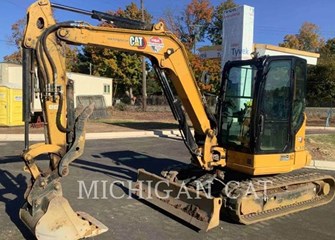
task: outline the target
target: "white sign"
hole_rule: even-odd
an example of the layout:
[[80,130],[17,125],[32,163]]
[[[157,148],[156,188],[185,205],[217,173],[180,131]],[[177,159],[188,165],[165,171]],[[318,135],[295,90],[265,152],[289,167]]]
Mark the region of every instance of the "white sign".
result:
[[238,7],[226,10],[223,15],[223,45],[222,64],[222,68],[226,62],[230,60],[243,60],[250,59],[253,51],[253,43],[254,21],[254,8],[249,6],[244,5]]

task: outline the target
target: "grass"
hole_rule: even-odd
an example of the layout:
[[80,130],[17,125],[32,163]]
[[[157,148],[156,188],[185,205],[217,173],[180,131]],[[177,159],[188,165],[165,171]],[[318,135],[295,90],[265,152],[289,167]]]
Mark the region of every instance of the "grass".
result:
[[308,135],[307,138],[311,139],[318,143],[325,144],[335,145],[335,134],[315,134],[311,135]]
[[322,144],[330,145],[334,145],[335,147],[335,134],[312,134],[314,135],[309,135],[308,134],[307,139],[310,139],[317,143]]
[[335,161],[335,147],[334,149],[335,143],[335,134],[312,134],[314,135],[309,135],[306,137],[307,142],[306,144],[307,148],[311,154],[312,155],[312,159],[321,160],[331,161]]

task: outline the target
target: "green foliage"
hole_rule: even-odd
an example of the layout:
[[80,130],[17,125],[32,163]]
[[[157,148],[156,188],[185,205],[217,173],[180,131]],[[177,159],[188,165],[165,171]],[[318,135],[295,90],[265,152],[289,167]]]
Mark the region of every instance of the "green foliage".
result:
[[325,103],[325,106],[330,106],[335,96],[335,38],[328,40],[324,46],[320,50],[320,58],[317,66],[309,66],[308,70],[307,93],[308,104],[311,106],[321,106]]
[[69,71],[75,71],[77,66],[78,53],[78,49],[77,47],[69,46],[65,46],[65,50],[66,60],[65,58],[66,70]]
[[[119,97],[123,95],[130,87],[139,88],[141,81],[142,77],[141,60],[138,55],[99,47],[85,46],[83,52],[79,54],[78,70],[84,73],[88,73],[91,65],[91,70],[93,75],[113,78],[116,85],[118,85],[114,87],[119,91]],[[137,89],[137,94],[141,91]]]
[[324,46],[320,49],[320,52],[322,59],[332,59],[330,60],[334,61],[335,51],[335,38],[334,38],[327,40],[327,41]]
[[[126,10],[119,9],[115,14],[119,16],[131,19],[138,20],[142,20],[142,13],[140,8],[133,2],[131,2],[129,6],[128,4],[125,9]],[[150,14],[144,9],[144,22],[149,23],[151,23],[152,19],[152,15]]]
[[[91,70],[92,72],[94,70],[92,64],[92,55],[93,51],[92,47],[87,46],[82,48],[80,48],[82,49],[78,52],[75,72],[77,72],[85,74],[91,74]],[[92,74],[95,75],[97,74]]]
[[335,135],[333,134],[312,134],[306,137],[309,139],[311,139],[315,142],[333,147],[335,144]]
[[[93,46],[84,46],[78,58],[77,70],[82,73],[89,73],[91,68],[91,74],[99,76],[109,77],[114,79],[114,90],[115,88],[114,97],[125,97],[127,91],[131,95],[135,95],[140,94],[141,90],[140,91],[142,76],[141,59],[139,55],[132,53],[113,50],[111,49]],[[112,14],[136,20],[141,20],[142,13],[135,3],[131,3],[130,5],[126,6],[125,10],[120,9],[115,12],[108,11]],[[144,10],[144,17],[146,22],[151,22],[152,16]],[[109,24],[103,23],[103,27],[116,27]],[[133,98],[133,96],[128,96],[128,98]]]
[[153,69],[152,68],[147,71],[147,94],[148,96],[153,95],[162,95],[162,91],[161,86]]
[[298,34],[289,34],[284,37],[284,42],[278,46],[301,50],[320,53],[320,57],[316,66],[308,66],[307,83],[307,102],[308,106],[329,106],[335,96],[335,39],[330,39],[325,43],[323,39],[319,34],[319,27],[313,23],[305,22],[301,27]]
[[216,6],[214,11],[213,14],[211,22],[208,27],[207,32],[208,37],[212,44],[215,45],[221,45],[222,43],[222,30],[223,26],[222,22],[223,16],[224,11],[228,9],[237,7],[240,6],[233,1],[235,0],[225,0],[227,1],[223,2],[217,6]]
[[120,111],[126,111],[128,107],[129,106],[125,103],[121,102],[116,104],[115,103],[115,107],[114,105],[115,109],[116,109]]

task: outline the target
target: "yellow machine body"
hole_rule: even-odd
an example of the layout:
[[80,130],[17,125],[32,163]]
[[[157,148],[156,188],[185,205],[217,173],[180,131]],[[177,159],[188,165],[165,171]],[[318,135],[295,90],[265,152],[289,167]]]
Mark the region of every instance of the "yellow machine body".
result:
[[[26,202],[20,212],[21,219],[39,239],[66,239],[68,232],[71,240],[93,236],[107,231],[107,227],[87,214],[81,212],[75,213],[62,195],[60,180],[69,174],[69,164],[83,154],[85,141],[85,122],[92,112],[95,105],[85,106],[76,117],[73,102],[73,81],[66,76],[65,55],[67,44],[99,46],[143,55],[149,59],[155,69],[176,119],[184,136],[184,141],[191,154],[191,171],[185,170],[191,178],[201,170],[204,174],[201,178],[223,179],[222,168],[252,176],[286,173],[302,168],[310,163],[311,158],[305,147],[305,133],[306,119],[301,108],[293,115],[295,104],[288,108],[289,117],[288,134],[289,144],[280,151],[266,152],[266,149],[252,144],[258,140],[257,136],[264,136],[263,127],[272,121],[262,110],[262,84],[260,63],[275,64],[279,63],[304,66],[302,61],[295,57],[253,59],[249,64],[254,68],[260,83],[253,86],[253,90],[258,97],[245,104],[245,112],[239,109],[243,102],[238,102],[237,112],[229,112],[228,100],[229,73],[223,80],[222,88],[219,96],[220,104],[214,117],[209,113],[192,71],[185,48],[178,38],[166,30],[163,23],[148,26],[132,21],[97,12],[91,15],[103,14],[101,19],[110,19],[116,27],[93,26],[75,21],[57,23],[53,17],[51,3],[47,0],[39,0],[29,7],[27,15],[28,20],[22,44],[23,52],[24,109],[26,132],[26,145],[23,155],[25,170],[32,175],[30,186],[26,193]],[[154,197],[152,203],[202,229],[208,230],[218,225],[220,212],[223,208],[223,202],[230,203],[226,196],[210,196],[186,186],[193,199],[174,199],[178,190],[184,185],[176,171],[171,171],[161,177],[139,170],[139,182],[151,181],[155,182],[166,181],[170,184],[159,191],[171,191],[172,200],[164,201],[158,196]],[[281,209],[290,205],[316,199],[321,195],[325,195],[320,203],[325,204],[333,198],[334,192],[333,178],[329,177],[310,176],[309,174],[294,178],[295,187],[291,187],[289,182],[281,181],[274,185],[272,194],[273,199],[277,198],[277,190],[286,186],[290,190],[282,192],[280,196],[285,200],[289,194],[301,193],[304,197],[293,200],[260,204],[249,196],[234,202],[235,216],[246,224],[285,214]],[[45,123],[45,142],[29,145],[30,100],[35,64],[37,64],[40,96]],[[43,172],[37,165],[35,158],[45,153],[50,155],[49,169]],[[299,82],[292,79],[296,76],[291,74],[291,84],[287,89],[292,99],[298,100],[299,91],[293,92]],[[279,208],[278,213],[261,219],[261,211],[267,211]],[[183,111],[187,113],[195,132],[193,137]],[[227,66],[232,68],[243,66],[244,62],[234,62]],[[252,221],[244,220],[245,215],[255,214],[258,216]],[[173,86],[179,98],[174,97],[169,82]],[[148,185],[144,184],[141,190],[148,191]],[[217,124],[213,124],[215,116],[219,119]],[[232,135],[231,125],[237,127]],[[278,131],[278,127],[266,131]],[[295,121],[294,115],[300,119]],[[130,26],[133,22],[137,27]]]

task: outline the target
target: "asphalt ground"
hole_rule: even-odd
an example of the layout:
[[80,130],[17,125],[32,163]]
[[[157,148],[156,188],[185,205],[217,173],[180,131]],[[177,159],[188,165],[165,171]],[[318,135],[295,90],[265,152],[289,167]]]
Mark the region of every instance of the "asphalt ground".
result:
[[[148,137],[144,138],[133,138],[94,140],[87,140],[85,153],[71,165],[69,175],[62,180],[64,195],[70,202],[74,210],[85,211],[104,223],[110,231],[93,238],[98,240],[117,239],[225,239],[273,239],[282,240],[290,239],[294,240],[334,239],[335,233],[335,200],[329,204],[297,213],[247,226],[221,221],[218,227],[206,233],[197,231],[183,222],[146,203],[133,198],[129,199],[128,189],[121,184],[110,186],[117,181],[123,182],[136,181],[137,168],[143,168],[151,172],[157,173],[166,167],[181,162],[188,163],[189,155],[182,141],[168,138]],[[22,171],[23,165],[22,160],[18,158],[23,148],[23,142],[0,142],[0,216],[1,230],[0,239],[35,239],[18,218],[18,211],[23,203],[23,195],[30,176]],[[88,189],[93,181],[99,181],[97,199],[93,199],[93,193],[88,199],[80,193],[80,182],[84,182]],[[109,188],[109,193],[104,196],[102,182],[106,183]],[[47,166],[47,161],[40,160],[41,167]],[[317,170],[335,176],[335,172]],[[110,193],[111,188],[114,196],[120,197],[124,195],[121,199],[115,199]]]

